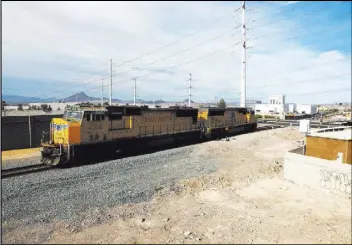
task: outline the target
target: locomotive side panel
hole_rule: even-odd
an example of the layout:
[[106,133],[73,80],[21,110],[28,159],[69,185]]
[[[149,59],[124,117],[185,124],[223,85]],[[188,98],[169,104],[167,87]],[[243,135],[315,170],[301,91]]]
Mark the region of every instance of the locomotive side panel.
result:
[[169,128],[171,128],[174,120],[174,116],[172,112],[173,111],[160,111],[152,110],[150,111],[144,111],[143,114],[143,122],[140,127],[140,131],[142,136],[145,135],[156,135],[165,134],[169,131],[170,132]]
[[105,139],[106,140],[107,139],[108,125],[108,120],[106,116],[105,115],[104,111],[85,111],[82,119],[81,126],[81,142],[84,143],[92,143],[101,141]]

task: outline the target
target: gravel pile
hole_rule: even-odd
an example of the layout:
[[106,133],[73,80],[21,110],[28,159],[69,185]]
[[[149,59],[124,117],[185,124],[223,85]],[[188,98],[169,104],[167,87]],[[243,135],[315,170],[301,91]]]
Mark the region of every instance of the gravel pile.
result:
[[104,208],[126,203],[137,203],[150,200],[155,192],[164,188],[168,188],[181,179],[189,178],[216,171],[218,164],[215,160],[203,159],[201,155],[197,156],[196,146],[188,146],[145,155],[121,159],[97,164],[30,174],[2,180],[2,218],[4,222],[16,221],[27,225],[33,222],[46,222],[54,220],[73,220],[78,218],[77,214],[84,211]]

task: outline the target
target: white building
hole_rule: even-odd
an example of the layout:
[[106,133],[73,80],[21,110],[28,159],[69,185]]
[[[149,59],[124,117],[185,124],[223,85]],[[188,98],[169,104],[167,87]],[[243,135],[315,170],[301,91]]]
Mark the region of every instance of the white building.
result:
[[[17,111],[18,109],[18,105],[5,105],[4,108],[4,110],[11,111]],[[26,110],[30,107],[27,105],[23,105],[22,108],[24,110]]]
[[255,107],[255,112],[256,114],[265,116],[266,115],[274,116],[278,117],[282,119],[286,116],[284,115],[290,113],[307,114],[313,114],[317,113],[317,105],[303,104],[288,103],[286,104],[284,95],[271,95],[273,96],[269,96],[269,104],[256,104]]
[[283,95],[274,95],[269,97],[269,104],[256,104],[255,107],[255,113],[261,115],[269,115],[276,116],[282,118],[284,118],[284,114],[286,110],[285,105],[285,96]]
[[295,113],[297,109],[296,104],[292,103],[288,104],[285,104],[286,110],[287,108],[286,112],[289,113]]
[[273,95],[269,97],[269,104],[278,105],[276,104],[283,105],[285,104],[285,96],[283,95]]
[[317,107],[316,105],[304,104],[297,104],[297,110],[296,108],[297,113],[302,114],[313,114],[317,113]]
[[46,104],[51,107],[53,111],[62,110],[64,110],[67,105],[72,106],[78,103],[76,102],[68,102],[62,103],[56,102],[58,103],[54,102],[56,103],[29,103],[30,106],[38,106],[40,107],[41,105]]

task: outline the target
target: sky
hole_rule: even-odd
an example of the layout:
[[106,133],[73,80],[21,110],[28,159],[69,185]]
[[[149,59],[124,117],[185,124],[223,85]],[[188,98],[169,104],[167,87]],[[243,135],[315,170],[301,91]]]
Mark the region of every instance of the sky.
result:
[[[133,100],[133,78],[137,79],[137,99],[177,101],[188,99],[190,74],[192,74],[192,100],[199,102],[214,101],[221,97],[228,101],[239,101],[240,95],[242,47],[242,14],[240,1],[216,2],[191,2],[187,1],[163,2],[92,2],[13,2],[2,2],[2,94],[46,98],[63,98],[82,91],[90,96],[101,97],[102,82],[104,98],[109,96],[110,72],[110,60],[112,60],[113,98]],[[246,2],[246,29],[247,48],[246,89],[247,99],[260,100],[267,104],[269,95],[284,94],[288,102],[313,104],[351,102],[351,2],[268,1],[264,2]]]

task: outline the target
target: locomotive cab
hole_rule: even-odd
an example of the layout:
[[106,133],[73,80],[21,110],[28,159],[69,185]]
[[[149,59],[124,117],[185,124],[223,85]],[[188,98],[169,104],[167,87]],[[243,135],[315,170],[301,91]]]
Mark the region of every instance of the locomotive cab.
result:
[[74,144],[80,144],[80,130],[84,112],[74,107],[72,108],[65,109],[64,114],[62,118],[53,118],[50,123],[49,140],[44,142],[44,134],[41,143],[42,148],[41,151],[42,155],[41,162],[45,164],[57,165],[63,161],[68,161],[70,158],[70,146]]

